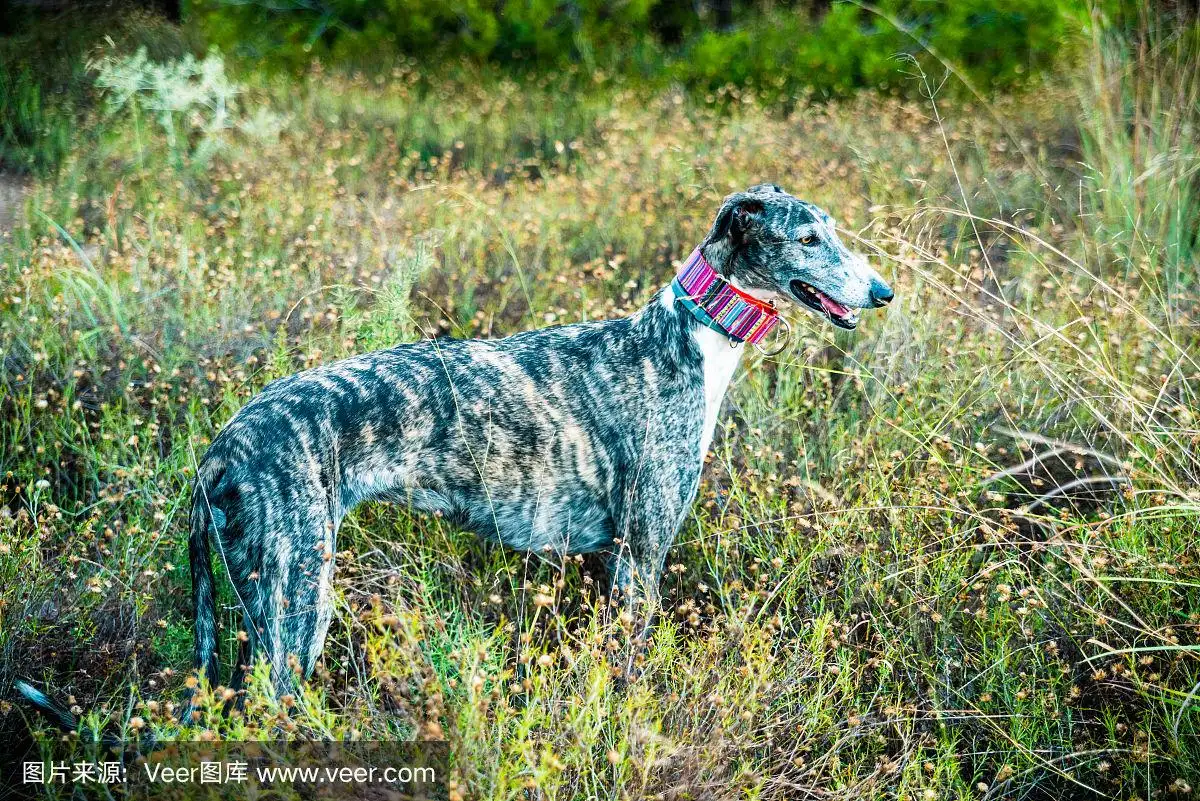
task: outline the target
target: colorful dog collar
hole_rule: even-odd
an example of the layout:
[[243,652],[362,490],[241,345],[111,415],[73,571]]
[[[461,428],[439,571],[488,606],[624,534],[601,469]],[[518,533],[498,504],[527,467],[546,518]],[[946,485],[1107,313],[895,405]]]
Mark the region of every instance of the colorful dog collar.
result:
[[699,321],[708,327],[727,336],[735,343],[746,342],[757,345],[771,332],[780,319],[774,307],[737,289],[716,272],[697,248],[687,260],[671,284],[676,301],[682,304]]

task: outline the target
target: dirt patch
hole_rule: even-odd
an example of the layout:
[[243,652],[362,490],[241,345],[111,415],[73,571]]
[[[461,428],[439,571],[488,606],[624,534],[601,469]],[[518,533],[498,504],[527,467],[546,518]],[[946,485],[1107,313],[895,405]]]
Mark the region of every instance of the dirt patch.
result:
[[0,171],[0,235],[9,232],[19,225],[23,214],[23,204],[26,182],[19,176],[6,172]]

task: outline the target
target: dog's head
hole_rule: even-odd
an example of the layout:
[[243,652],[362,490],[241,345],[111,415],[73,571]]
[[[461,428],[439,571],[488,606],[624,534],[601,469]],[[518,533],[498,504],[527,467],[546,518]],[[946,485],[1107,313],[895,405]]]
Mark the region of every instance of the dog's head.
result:
[[878,273],[869,266],[865,258],[848,250],[838,237],[833,220],[824,210],[790,195],[774,184],[761,184],[726,198],[701,249],[712,267],[736,287],[765,301],[783,296],[819,314],[843,329],[854,329],[858,323],[858,309],[886,306],[895,294]]

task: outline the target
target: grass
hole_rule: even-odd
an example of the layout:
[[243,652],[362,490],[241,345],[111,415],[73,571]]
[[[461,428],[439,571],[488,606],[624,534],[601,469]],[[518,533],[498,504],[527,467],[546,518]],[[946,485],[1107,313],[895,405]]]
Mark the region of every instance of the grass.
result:
[[[475,83],[428,82],[408,67],[376,79],[314,70],[298,81],[246,75],[228,126],[185,133],[190,115],[173,118],[174,136],[129,109],[91,125],[56,173],[31,186],[27,222],[0,245],[0,647],[3,682],[26,676],[87,709],[86,724],[172,731],[168,713],[190,667],[185,534],[191,472],[209,439],[267,380],[331,359],[424,335],[499,336],[528,327],[624,314],[642,305],[705,232],[721,196],[766,179],[828,208],[897,285],[898,301],[847,336],[794,311],[794,344],[775,360],[752,359],[736,380],[693,514],[668,560],[663,617],[635,682],[615,682],[606,652],[629,647],[621,624],[596,607],[601,575],[591,560],[552,564],[484,544],[440,521],[379,504],[358,510],[341,531],[336,616],[320,675],[293,700],[253,691],[244,714],[208,721],[220,737],[255,738],[280,728],[303,736],[448,739],[459,798],[1169,798],[1200,783],[1198,600],[1197,348],[1194,105],[1197,58],[1177,40],[1124,41],[1104,31],[1090,45],[1095,63],[1047,80],[1036,93],[977,104],[906,101],[870,94],[789,112],[633,90],[600,77],[594,93],[567,95],[552,76],[523,86],[483,76]],[[227,598],[223,664],[230,665],[237,622]],[[26,731],[22,709],[3,706],[5,731]],[[265,110],[280,126],[238,125]]]

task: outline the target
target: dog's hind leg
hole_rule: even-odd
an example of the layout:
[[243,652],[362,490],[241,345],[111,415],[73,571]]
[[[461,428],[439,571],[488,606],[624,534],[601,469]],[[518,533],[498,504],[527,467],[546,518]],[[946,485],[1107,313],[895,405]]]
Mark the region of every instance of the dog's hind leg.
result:
[[292,605],[288,617],[289,623],[285,628],[285,645],[288,654],[294,654],[298,661],[301,675],[306,678],[311,675],[323,652],[326,636],[333,617],[333,581],[336,540],[336,523],[330,519],[324,519],[318,528],[320,532],[316,543],[310,552],[302,554],[293,564],[291,585]]
[[298,512],[285,534],[265,537],[260,573],[248,599],[250,620],[260,622],[255,644],[261,648],[270,665],[272,682],[279,696],[295,692],[297,678],[305,678],[311,673],[321,654],[333,611],[332,582],[334,563],[336,524],[323,508],[309,508]]

